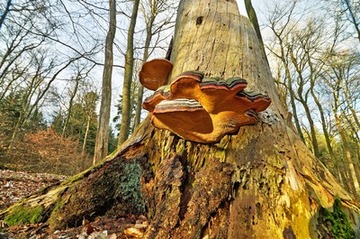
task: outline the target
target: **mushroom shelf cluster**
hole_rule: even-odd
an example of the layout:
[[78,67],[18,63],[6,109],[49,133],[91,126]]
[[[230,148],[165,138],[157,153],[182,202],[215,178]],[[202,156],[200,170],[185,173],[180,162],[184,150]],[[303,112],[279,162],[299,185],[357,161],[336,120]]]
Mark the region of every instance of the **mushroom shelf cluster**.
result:
[[237,77],[226,79],[205,77],[203,73],[194,71],[185,72],[178,76],[169,84],[167,84],[168,78],[173,66],[170,61],[163,59],[155,59],[148,62],[144,63],[139,76],[141,84],[148,89],[155,90],[154,94],[143,101],[143,108],[150,112],[151,121],[154,126],[161,129],[166,129],[187,140],[203,143],[214,143],[220,141],[224,135],[237,133],[241,126],[255,124],[258,120],[257,113],[266,109],[271,104],[271,99],[265,95],[244,91],[247,85],[246,80]]

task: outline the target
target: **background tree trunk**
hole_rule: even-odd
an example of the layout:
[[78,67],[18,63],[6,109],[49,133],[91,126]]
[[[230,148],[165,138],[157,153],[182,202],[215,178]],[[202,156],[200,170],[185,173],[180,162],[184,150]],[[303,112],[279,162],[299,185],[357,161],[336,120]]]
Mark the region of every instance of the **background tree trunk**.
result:
[[0,218],[8,218],[15,214],[17,208],[25,208],[44,207],[41,220],[48,222],[52,230],[65,227],[79,225],[84,218],[90,220],[99,215],[109,214],[124,215],[131,213],[136,215],[146,214],[149,224],[142,238],[328,238],[335,238],[330,222],[325,223],[325,208],[332,208],[335,196],[341,199],[343,210],[350,216],[352,225],[357,229],[359,208],[348,193],[341,188],[327,169],[316,159],[299,138],[287,124],[286,117],[287,113],[280,101],[269,69],[255,33],[248,19],[239,15],[235,1],[184,0],[180,3],[171,60],[174,65],[171,79],[185,71],[194,70],[202,71],[208,76],[228,78],[237,76],[245,78],[248,82],[248,90],[269,94],[273,102],[269,109],[259,115],[261,121],[255,125],[242,127],[236,135],[224,137],[218,144],[200,144],[183,140],[168,131],[154,129],[146,119],[126,142],[103,162],[54,188],[49,189],[40,195],[32,197],[0,213]]
[[131,14],[130,25],[128,30],[127,39],[127,48],[125,58],[125,66],[123,86],[122,97],[122,110],[120,128],[118,143],[120,145],[125,142],[129,135],[131,119],[131,85],[133,74],[133,66],[134,58],[133,56],[134,52],[133,45],[135,28],[140,0],[135,0],[133,5],[132,16]]
[[[156,4],[158,2],[154,1],[156,2],[149,2],[150,13],[149,16],[145,17],[146,21],[145,20],[146,26],[146,34],[144,46],[144,50],[142,58],[142,62],[146,62],[149,56],[149,49],[153,34],[153,27],[155,19],[157,15],[158,11]],[[134,119],[134,128],[135,128],[140,124],[141,114],[143,95],[144,88],[141,84],[137,90],[136,105],[136,107]],[[145,16],[146,16],[145,6],[143,10],[144,17]]]
[[65,120],[62,131],[61,136],[64,137],[66,136],[66,132],[68,125],[69,122],[71,117],[73,104],[75,98],[78,92],[79,83],[81,79],[80,71],[77,76],[75,78],[74,88],[72,92],[70,92],[70,98],[68,106],[68,112],[66,117]]
[[108,152],[109,128],[110,114],[111,102],[112,80],[113,58],[113,47],[114,39],[116,31],[116,0],[109,0],[110,18],[109,24],[109,28],[106,39],[105,46],[105,60],[103,74],[101,101],[99,120],[98,130],[97,130],[95,146],[93,164],[97,163],[100,160],[107,156]]
[[[254,8],[253,8],[251,0],[244,0],[246,11],[249,19],[255,31],[258,38],[259,43],[265,57],[266,57],[266,54],[263,40],[260,28],[258,21],[257,15]],[[267,61],[267,58],[266,59]]]

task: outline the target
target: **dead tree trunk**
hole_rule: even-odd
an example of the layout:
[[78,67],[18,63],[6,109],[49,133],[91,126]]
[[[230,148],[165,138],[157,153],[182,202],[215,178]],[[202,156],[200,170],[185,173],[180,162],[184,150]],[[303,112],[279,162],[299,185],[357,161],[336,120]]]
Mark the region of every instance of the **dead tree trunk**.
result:
[[[229,78],[238,76],[247,79],[250,90],[265,93],[271,97],[272,103],[269,109],[259,115],[261,121],[254,125],[241,127],[236,135],[222,137],[220,142],[213,144],[201,144],[184,140],[166,130],[154,129],[147,119],[140,125],[129,140],[100,164],[56,187],[50,188],[39,195],[35,195],[0,213],[1,218],[10,218],[20,210],[28,210],[40,207],[39,221],[47,221],[51,229],[79,225],[84,218],[90,220],[99,215],[110,214],[125,215],[129,213],[146,215],[149,225],[144,233],[143,238],[319,238],[335,238],[332,226],[335,222],[329,220],[326,215],[333,215],[323,208],[332,208],[336,196],[341,200],[343,211],[350,216],[353,227],[358,228],[359,208],[348,193],[342,189],[329,172],[311,153],[287,124],[286,111],[280,101],[264,55],[258,42],[255,32],[247,19],[239,15],[236,1],[184,0],[179,5],[177,24],[171,60],[174,65],[170,79],[185,71],[194,70],[203,72],[208,76]],[[360,235],[345,225],[351,235]]]

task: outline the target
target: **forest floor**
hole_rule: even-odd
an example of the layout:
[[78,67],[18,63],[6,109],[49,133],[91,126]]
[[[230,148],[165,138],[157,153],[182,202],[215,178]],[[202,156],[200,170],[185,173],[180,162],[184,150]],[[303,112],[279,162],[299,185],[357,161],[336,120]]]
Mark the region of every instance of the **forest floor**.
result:
[[[0,220],[0,239],[73,239],[132,239],[141,238],[147,226],[146,218],[142,216],[136,218],[130,215],[128,217],[116,218],[99,217],[92,222],[84,221],[82,226],[75,228],[71,228],[64,230],[58,230],[48,234],[46,224],[36,224],[8,227],[4,222]],[[57,183],[65,179],[67,176],[42,173],[31,173],[0,169],[0,211],[6,208],[16,202],[47,186]]]

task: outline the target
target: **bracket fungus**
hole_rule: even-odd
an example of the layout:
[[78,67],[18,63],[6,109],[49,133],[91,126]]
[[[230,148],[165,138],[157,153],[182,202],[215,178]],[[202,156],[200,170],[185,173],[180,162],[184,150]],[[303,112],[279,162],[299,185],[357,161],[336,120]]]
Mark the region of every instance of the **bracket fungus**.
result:
[[153,60],[146,62],[143,64],[139,75],[140,83],[145,87],[151,90],[156,90],[161,86],[166,84],[168,80],[168,75],[169,75],[171,71],[173,66],[171,62],[165,59],[153,59]]
[[[151,121],[154,126],[161,129],[166,129],[187,140],[203,143],[212,143],[220,141],[224,135],[237,133],[241,126],[255,124],[258,120],[257,113],[266,109],[271,104],[271,99],[265,95],[244,91],[247,85],[246,80],[237,77],[226,79],[205,77],[202,72],[189,71],[183,73],[174,79],[170,85],[164,85],[157,88],[153,95],[145,99],[143,103],[143,107],[150,112]],[[159,72],[157,73],[145,73],[157,79],[148,79],[147,82],[160,82],[159,78],[166,78],[163,82],[167,82],[168,72]],[[152,89],[155,87],[149,88],[142,79],[142,84],[147,88]],[[144,68],[148,71],[151,69],[157,71],[152,67]],[[145,72],[139,72],[143,76]]]

